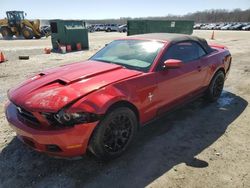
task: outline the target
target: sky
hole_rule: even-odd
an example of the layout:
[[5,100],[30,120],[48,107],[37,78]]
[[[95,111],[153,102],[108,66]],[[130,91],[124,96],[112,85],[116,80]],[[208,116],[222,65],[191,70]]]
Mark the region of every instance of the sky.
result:
[[126,1],[118,0],[49,0],[42,0],[38,1],[30,0],[0,0],[0,18],[5,18],[5,12],[9,10],[22,10],[26,12],[28,19],[56,19],[54,18],[63,19],[105,19],[109,18],[132,17],[165,16],[169,14],[178,15],[182,15],[188,13],[210,9],[225,9],[232,10],[238,8],[245,10],[250,8],[250,0],[143,0],[124,0]]

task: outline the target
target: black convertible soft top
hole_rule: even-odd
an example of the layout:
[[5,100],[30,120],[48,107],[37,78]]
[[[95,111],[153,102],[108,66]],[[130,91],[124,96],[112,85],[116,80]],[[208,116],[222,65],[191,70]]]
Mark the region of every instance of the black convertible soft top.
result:
[[174,44],[180,42],[190,41],[194,41],[200,44],[204,49],[207,53],[211,53],[213,50],[208,44],[206,40],[202,38],[196,36],[181,34],[163,33],[152,33],[148,34],[143,34],[130,36],[127,38],[135,38],[148,39],[157,40],[166,41],[169,43]]

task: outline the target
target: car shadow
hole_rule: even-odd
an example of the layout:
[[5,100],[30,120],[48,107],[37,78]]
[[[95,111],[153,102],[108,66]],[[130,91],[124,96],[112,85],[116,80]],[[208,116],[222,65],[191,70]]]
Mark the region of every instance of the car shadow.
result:
[[219,139],[235,119],[240,116],[247,106],[248,102],[239,96],[229,92],[224,92],[219,101],[215,103],[208,103],[200,99],[185,106],[142,128],[139,132],[134,142],[126,153],[119,158],[109,162],[101,162],[85,155],[82,160],[67,160],[51,158],[33,151],[27,148],[15,138],[4,148],[0,154],[0,187],[19,187],[23,186],[48,187],[144,187],[146,186],[173,168],[179,174],[175,166],[181,163],[194,168],[209,168],[209,164],[217,154],[207,156],[205,160],[196,156]]

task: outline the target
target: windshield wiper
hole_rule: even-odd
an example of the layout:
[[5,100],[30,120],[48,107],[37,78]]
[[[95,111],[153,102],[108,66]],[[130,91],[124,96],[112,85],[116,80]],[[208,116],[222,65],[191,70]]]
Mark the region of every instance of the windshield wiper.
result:
[[100,61],[98,62],[103,62],[107,63],[114,64],[113,62],[105,60],[97,59],[92,59],[90,60]]
[[142,68],[134,67],[136,66],[125,65],[121,63],[111,61],[99,59],[91,59],[93,60],[106,63],[114,64],[122,66],[124,68],[132,70],[136,70],[144,72]]

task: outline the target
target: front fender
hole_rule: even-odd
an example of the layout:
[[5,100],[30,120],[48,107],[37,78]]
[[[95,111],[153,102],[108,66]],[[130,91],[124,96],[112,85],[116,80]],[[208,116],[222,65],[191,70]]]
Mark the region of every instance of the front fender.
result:
[[97,114],[105,114],[109,107],[113,104],[119,101],[127,101],[128,99],[128,95],[127,95],[122,91],[117,88],[110,86],[111,87],[106,87],[92,93],[86,96],[79,100],[71,106],[68,110],[69,112],[84,111]]

